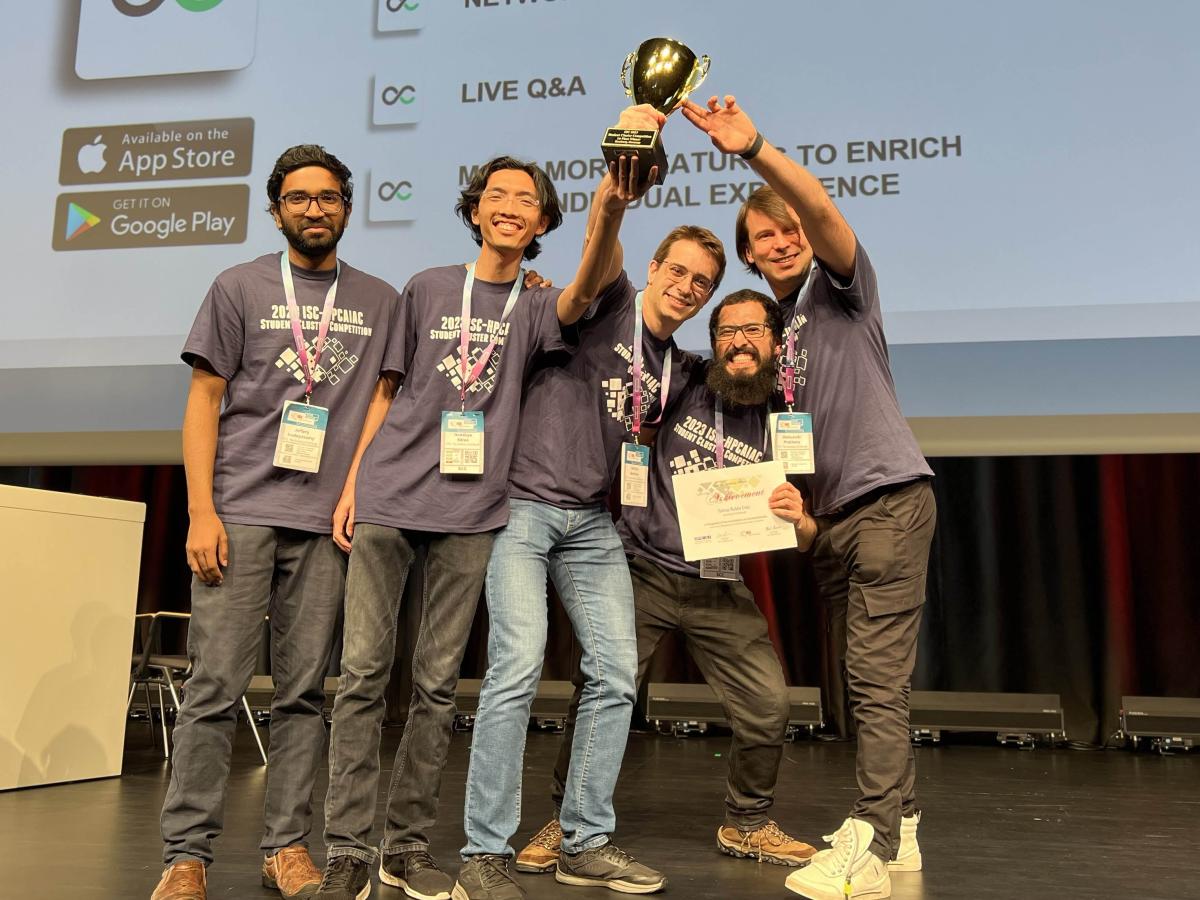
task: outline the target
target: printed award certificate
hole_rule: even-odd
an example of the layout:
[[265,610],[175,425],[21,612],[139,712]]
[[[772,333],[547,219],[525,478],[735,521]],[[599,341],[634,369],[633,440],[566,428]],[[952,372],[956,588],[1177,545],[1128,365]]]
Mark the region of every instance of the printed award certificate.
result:
[[777,486],[785,482],[784,467],[777,461],[672,475],[685,561],[797,547],[797,538],[793,524],[778,517],[769,510],[768,499]]

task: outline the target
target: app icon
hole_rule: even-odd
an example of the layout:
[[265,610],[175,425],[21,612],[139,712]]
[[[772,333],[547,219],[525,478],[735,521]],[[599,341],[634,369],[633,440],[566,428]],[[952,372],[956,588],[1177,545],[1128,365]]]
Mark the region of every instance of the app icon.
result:
[[103,172],[108,165],[104,154],[108,146],[102,141],[102,135],[96,135],[92,142],[84,145],[79,150],[76,158],[78,167],[81,173],[90,174]]
[[78,204],[71,202],[68,208],[65,233],[65,238],[68,242],[100,223],[101,219],[97,216]]

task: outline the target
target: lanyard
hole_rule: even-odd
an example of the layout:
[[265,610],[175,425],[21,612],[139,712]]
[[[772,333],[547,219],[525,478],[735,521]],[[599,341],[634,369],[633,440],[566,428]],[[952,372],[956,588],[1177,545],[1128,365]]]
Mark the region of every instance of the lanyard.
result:
[[465,399],[468,388],[478,380],[495,348],[499,337],[518,299],[524,279],[524,269],[518,272],[502,314],[498,331],[482,353],[473,367],[468,368],[468,351],[470,335],[471,309],[471,298],[475,277],[475,263],[471,262],[467,267],[467,273],[463,291],[460,327],[460,393],[461,409],[465,410]]
[[[633,357],[632,368],[633,387],[632,392],[632,432],[636,444],[641,442],[638,439],[642,425],[641,414],[643,346],[642,340],[643,324],[642,311],[643,291],[636,293],[634,308],[634,334],[632,352]],[[661,382],[659,417],[645,424],[653,425],[661,421],[665,411],[669,394],[673,353],[669,346],[664,356],[663,372]]]
[[310,361],[303,333],[288,253],[283,251],[280,258],[281,274],[291,326],[306,383],[305,400],[306,405],[310,402],[314,381],[314,369],[318,362],[326,340],[335,304],[338,282],[340,278],[340,260],[337,264],[335,278],[326,295],[317,333],[313,346],[313,357]]
[[796,367],[795,363],[796,345],[796,335],[801,317],[799,310],[811,287],[814,277],[815,261],[812,261],[805,283],[798,295],[793,311],[792,321],[788,326],[786,341],[786,358],[788,362],[782,366],[783,374],[783,388],[784,396],[789,412],[793,410],[795,395]]
[[[723,422],[723,406],[720,396],[716,395],[714,399],[714,423],[716,434],[715,449],[717,469],[724,468],[725,446],[725,440]],[[762,450],[764,457],[766,454],[766,449],[769,436],[769,429],[764,427],[763,445]]]

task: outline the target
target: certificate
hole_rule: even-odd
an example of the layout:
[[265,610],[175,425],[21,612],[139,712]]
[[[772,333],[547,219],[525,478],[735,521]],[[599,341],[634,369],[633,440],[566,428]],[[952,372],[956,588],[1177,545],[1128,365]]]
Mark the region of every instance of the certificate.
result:
[[672,476],[684,557],[688,561],[797,547],[797,538],[793,524],[777,516],[769,510],[768,499],[778,485],[785,483],[784,465],[776,460],[757,464],[679,474]]

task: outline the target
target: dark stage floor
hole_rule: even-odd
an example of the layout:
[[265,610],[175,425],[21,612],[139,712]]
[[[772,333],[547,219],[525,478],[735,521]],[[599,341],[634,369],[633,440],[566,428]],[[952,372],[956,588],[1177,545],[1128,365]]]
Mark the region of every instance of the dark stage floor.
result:
[[[1040,748],[1030,752],[981,744],[957,743],[919,750],[920,794],[926,812],[919,834],[926,868],[920,873],[892,875],[896,900],[927,898],[1200,898],[1200,756],[1161,757],[1145,753]],[[0,793],[0,897],[57,900],[84,898],[148,898],[160,871],[160,847],[157,819],[169,772],[144,723],[130,725],[123,778]],[[632,735],[618,792],[619,844],[670,877],[666,895],[677,898],[784,898],[787,869],[724,857],[714,849],[714,833],[721,821],[726,737],[676,738]],[[814,843],[841,823],[853,798],[853,745],[803,741],[787,746],[775,815],[785,829]],[[210,897],[265,899],[273,895],[258,886],[259,838],[265,772],[243,723],[239,727],[224,835],[209,873]],[[453,873],[462,839],[461,813],[470,734],[455,734],[442,789],[443,821],[435,831],[433,853]],[[554,734],[530,734],[521,840],[546,821],[552,807],[544,789],[558,739]],[[565,887],[544,876],[520,876],[531,899],[617,897],[604,889]],[[384,758],[389,766],[400,731],[385,731]],[[399,900],[401,892],[375,884],[371,897]],[[323,810],[318,801],[314,837],[318,850]]]

